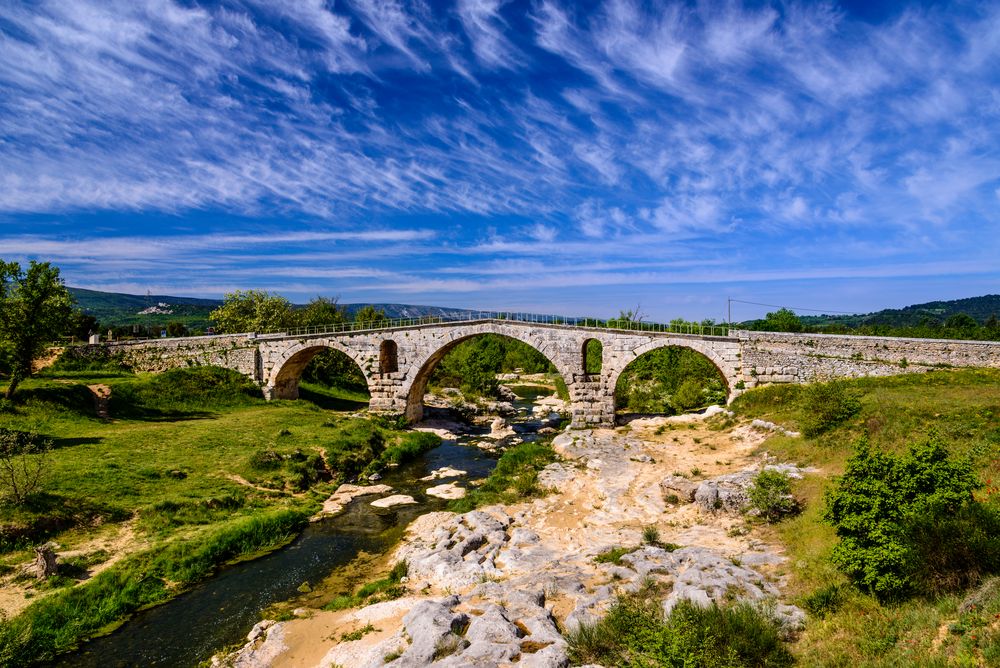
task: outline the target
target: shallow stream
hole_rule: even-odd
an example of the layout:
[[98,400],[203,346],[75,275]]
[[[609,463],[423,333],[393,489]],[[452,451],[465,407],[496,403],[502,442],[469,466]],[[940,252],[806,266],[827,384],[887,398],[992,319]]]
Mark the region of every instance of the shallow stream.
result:
[[[113,633],[90,641],[78,651],[61,657],[54,665],[62,667],[196,666],[224,647],[240,643],[267,607],[298,597],[302,583],[318,583],[330,577],[361,554],[382,554],[393,548],[403,528],[419,515],[446,508],[447,501],[425,495],[425,488],[455,479],[447,478],[430,482],[418,480],[437,468],[452,467],[469,473],[458,479],[464,486],[489,474],[498,456],[471,445],[490,430],[477,427],[456,442],[446,441],[417,460],[387,473],[380,482],[394,487],[394,493],[410,495],[419,503],[393,508],[393,512],[377,511],[368,504],[376,497],[361,497],[350,504],[341,515],[309,524],[297,538],[287,546],[262,557],[227,567],[216,575],[165,604],[138,613]],[[522,440],[531,440],[539,428],[547,424],[531,415],[534,399],[549,393],[538,388],[516,388],[518,415],[510,421]]]

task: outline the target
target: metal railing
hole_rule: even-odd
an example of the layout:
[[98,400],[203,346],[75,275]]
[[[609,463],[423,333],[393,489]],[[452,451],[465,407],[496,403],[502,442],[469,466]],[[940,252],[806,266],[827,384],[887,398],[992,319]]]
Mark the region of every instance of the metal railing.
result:
[[592,329],[633,331],[653,333],[668,333],[728,337],[730,329],[728,325],[702,325],[698,323],[659,323],[619,319],[605,319],[557,316],[507,311],[469,311],[443,316],[424,316],[417,318],[402,318],[279,329],[256,333],[257,337],[279,337],[389,330],[427,325],[468,323],[487,320],[549,325],[558,325]]

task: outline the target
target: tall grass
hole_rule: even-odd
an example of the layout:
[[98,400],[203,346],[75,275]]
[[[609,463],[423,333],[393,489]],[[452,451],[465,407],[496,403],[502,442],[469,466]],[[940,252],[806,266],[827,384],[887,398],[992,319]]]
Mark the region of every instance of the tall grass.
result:
[[582,626],[568,637],[570,658],[574,665],[596,663],[624,668],[724,668],[779,667],[793,665],[792,655],[782,642],[775,622],[755,607],[745,604],[728,607],[712,606],[704,608],[687,601],[678,602],[669,615],[664,615],[658,599],[646,589],[634,594],[619,597],[606,616],[595,624]]

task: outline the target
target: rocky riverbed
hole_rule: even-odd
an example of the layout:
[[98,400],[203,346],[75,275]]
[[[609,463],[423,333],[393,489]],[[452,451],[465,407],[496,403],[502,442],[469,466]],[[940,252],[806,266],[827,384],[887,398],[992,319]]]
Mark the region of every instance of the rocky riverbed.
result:
[[[418,517],[390,559],[408,562],[407,597],[349,611],[298,610],[301,619],[258,625],[241,651],[215,662],[222,666],[396,666],[568,666],[565,633],[601,617],[620,592],[637,590],[651,578],[662,585],[665,612],[683,598],[698,602],[748,600],[770,609],[785,631],[791,635],[803,624],[803,612],[781,600],[783,554],[778,546],[766,543],[741,512],[746,490],[757,471],[771,463],[755,453],[768,431],[748,425],[713,425],[698,415],[636,420],[617,430],[569,431],[559,434],[552,444],[563,460],[544,469],[538,481],[553,492],[527,503],[482,508],[462,515],[440,511]],[[615,561],[598,562],[594,558],[614,548],[632,549]],[[644,529],[647,538],[655,531],[658,541],[643,545]],[[789,475],[802,475],[800,470],[784,465]]]

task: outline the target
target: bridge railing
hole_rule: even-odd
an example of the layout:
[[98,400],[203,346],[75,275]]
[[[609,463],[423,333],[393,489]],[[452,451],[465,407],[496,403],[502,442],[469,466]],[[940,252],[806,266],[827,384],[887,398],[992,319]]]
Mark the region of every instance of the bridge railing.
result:
[[560,325],[607,330],[635,331],[657,333],[671,333],[710,336],[728,336],[730,328],[726,325],[705,325],[687,322],[660,323],[622,319],[604,319],[580,317],[570,317],[506,311],[469,311],[443,316],[425,316],[414,318],[383,319],[361,322],[340,323],[273,330],[256,334],[265,337],[298,336],[386,330],[436,324],[472,322],[487,320],[496,320],[535,324]]

